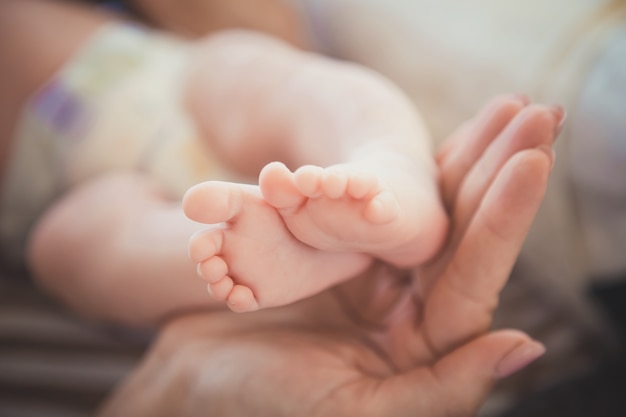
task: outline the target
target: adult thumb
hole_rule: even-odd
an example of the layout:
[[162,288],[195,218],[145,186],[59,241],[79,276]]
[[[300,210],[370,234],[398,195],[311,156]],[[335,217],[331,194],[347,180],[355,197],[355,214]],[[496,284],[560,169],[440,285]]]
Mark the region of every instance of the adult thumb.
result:
[[524,333],[514,330],[500,330],[475,339],[465,344],[438,360],[432,367],[432,371],[438,386],[438,396],[443,399],[444,415],[461,416],[471,416],[475,414],[483,403],[495,383],[521,370],[542,356],[545,352],[545,348],[541,343],[534,340]]
[[520,331],[512,330],[501,330],[474,339],[442,357],[430,367],[420,367],[386,379],[379,387],[375,401],[368,403],[367,412],[362,415],[375,416],[413,417],[417,415],[432,417],[448,416],[463,417],[474,416],[482,405],[493,386],[496,382],[520,370],[541,356],[545,351],[545,347]]

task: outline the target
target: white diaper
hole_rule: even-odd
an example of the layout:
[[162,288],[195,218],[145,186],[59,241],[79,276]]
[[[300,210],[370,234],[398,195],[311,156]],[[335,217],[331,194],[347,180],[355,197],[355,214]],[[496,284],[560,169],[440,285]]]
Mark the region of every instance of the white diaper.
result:
[[35,221],[50,204],[70,187],[95,175],[114,170],[138,170],[155,178],[173,198],[180,198],[186,189],[195,183],[223,175],[219,165],[199,139],[199,135],[184,109],[181,97],[189,53],[189,48],[171,38],[128,25],[115,24],[104,27],[95,34],[67,65],[62,68],[26,105],[16,131],[15,145],[0,196],[0,248],[4,257],[21,262],[28,232]]

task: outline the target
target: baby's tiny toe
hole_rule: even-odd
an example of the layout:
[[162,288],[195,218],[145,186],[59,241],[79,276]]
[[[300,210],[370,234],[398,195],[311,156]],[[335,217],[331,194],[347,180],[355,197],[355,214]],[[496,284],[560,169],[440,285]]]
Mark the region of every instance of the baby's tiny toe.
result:
[[262,194],[266,202],[277,209],[282,210],[295,209],[300,206],[304,198],[294,184],[293,174],[289,170],[284,164],[277,162],[273,162],[264,167],[259,176],[259,186]]
[[359,199],[371,198],[377,193],[379,192],[380,187],[378,186],[378,182],[376,178],[370,175],[363,173],[359,173],[350,177],[347,187],[347,192],[352,198]]
[[308,166],[303,166],[296,170],[294,174],[294,180],[297,188],[305,197],[314,198],[321,196],[320,185],[320,179],[323,173],[323,169],[317,166],[307,165]]
[[321,187],[323,192],[325,196],[332,199],[336,199],[342,197],[346,194],[346,190],[348,182],[348,177],[346,173],[338,170],[329,169],[323,177]]
[[199,274],[206,282],[211,283],[215,283],[221,279],[228,274],[228,267],[225,261],[221,258],[217,256],[214,256],[199,264],[198,265],[198,270]]
[[399,212],[399,208],[398,203],[394,195],[390,192],[381,192],[367,204],[364,214],[365,218],[371,222],[377,224],[382,224],[387,223],[395,219]]
[[208,284],[207,288],[209,292],[214,299],[218,301],[224,301],[232,291],[234,284],[232,279],[228,276],[224,276],[224,277],[216,282]]
[[193,263],[200,263],[220,252],[223,241],[223,233],[221,225],[215,225],[215,226],[197,233],[190,238],[188,246],[188,254]]
[[230,309],[234,312],[251,312],[259,309],[258,303],[252,291],[249,287],[241,285],[235,285],[232,289],[230,293],[227,298],[227,303]]

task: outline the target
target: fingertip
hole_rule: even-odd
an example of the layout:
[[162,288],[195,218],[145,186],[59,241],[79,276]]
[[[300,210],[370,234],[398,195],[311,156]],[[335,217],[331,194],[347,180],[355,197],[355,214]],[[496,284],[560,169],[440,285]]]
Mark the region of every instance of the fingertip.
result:
[[534,340],[530,340],[515,347],[505,355],[495,367],[495,375],[496,379],[504,379],[520,371],[525,368],[545,354],[547,348],[541,343]]
[[517,93],[513,95],[518,100],[525,106],[531,103],[531,100],[529,95],[525,93]]
[[541,145],[536,148],[546,154],[550,162],[550,172],[554,166],[556,155],[554,148],[551,146],[547,145],[543,144],[545,145]]

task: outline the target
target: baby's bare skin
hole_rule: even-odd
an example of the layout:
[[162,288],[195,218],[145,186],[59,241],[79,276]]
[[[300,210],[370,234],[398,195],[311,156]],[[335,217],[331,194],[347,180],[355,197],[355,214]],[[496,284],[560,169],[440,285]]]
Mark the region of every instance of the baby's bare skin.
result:
[[370,163],[351,162],[324,168],[309,166],[302,167],[292,173],[280,163],[268,164],[260,174],[260,187],[266,200],[278,210],[287,227],[299,240],[319,249],[330,251],[365,253],[401,267],[418,265],[433,256],[442,243],[447,230],[447,219],[432,180],[432,174],[425,169],[412,164],[401,155],[388,158],[381,158],[382,162],[376,162],[376,151],[372,151]]
[[389,186],[378,176],[361,168],[355,163],[347,163],[327,168],[304,166],[292,174],[282,163],[271,163],[262,170],[259,186],[212,181],[190,188],[183,201],[184,212],[193,220],[214,225],[191,238],[189,247],[191,259],[198,264],[198,273],[208,284],[209,291],[217,300],[225,300],[233,311],[248,311],[290,303],[315,294],[360,272],[376,257],[403,266],[416,265],[432,256],[442,243],[447,229],[447,220],[435,189],[428,189],[428,177],[420,178],[420,169],[408,170],[396,164],[378,172],[388,173]]
[[[239,33],[234,36],[243,42],[226,44],[223,38],[210,39],[197,47],[197,68],[213,68],[210,72],[191,71],[189,107],[212,148],[221,158],[240,170],[259,177],[259,185],[251,187],[235,183],[208,183],[194,187],[185,195],[184,208],[190,219],[206,224],[225,223],[218,233],[212,225],[209,235],[226,237],[219,245],[209,245],[197,236],[190,242],[190,251],[213,295],[241,311],[286,304],[314,294],[355,274],[373,259],[381,259],[399,267],[415,266],[432,257],[442,245],[448,229],[447,215],[440,200],[431,139],[417,110],[405,95],[388,81],[363,67],[331,61],[293,50],[271,39]],[[276,247],[283,256],[279,262],[269,265],[267,246]],[[226,94],[218,101],[210,91],[230,91],[231,84],[237,95]],[[238,87],[242,78],[255,80],[248,92]],[[257,241],[254,248],[243,236]],[[237,195],[237,203],[223,203]]]
[[289,232],[278,212],[263,199],[258,186],[214,181],[210,181],[191,188],[183,201],[184,212],[195,221],[215,224],[190,239],[189,250],[191,259],[198,264],[198,273],[208,284],[208,290],[216,300],[225,300],[232,311],[243,312],[287,304],[317,293],[364,270],[371,262],[370,257],[357,253],[343,253],[323,251],[300,242]]
[[[369,155],[365,152],[355,153],[364,159],[354,158],[347,162],[326,168],[308,165],[291,172],[283,163],[270,163],[262,170],[258,186],[221,182],[207,182],[191,188],[184,199],[184,210],[191,219],[204,223],[219,223],[191,239],[189,248],[192,259],[197,262],[199,275],[206,280],[213,295],[220,300],[226,300],[234,311],[248,311],[285,304],[316,294],[365,268],[376,257],[401,267],[423,263],[438,250],[446,236],[448,223],[437,194],[429,189],[429,176],[415,166],[398,163],[403,157],[390,158],[379,151]],[[499,134],[513,138],[502,142],[513,149],[521,143],[541,143],[554,135],[555,126],[562,122],[562,109],[537,106],[527,108],[526,98],[512,96],[494,101],[458,134],[470,138],[479,135],[491,139]],[[472,183],[482,184],[489,179],[481,177],[486,169],[481,166],[472,176],[478,176]],[[464,223],[463,213],[452,213],[457,222]],[[460,154],[441,157],[445,159],[464,157]]]

